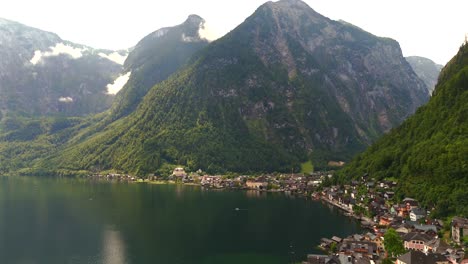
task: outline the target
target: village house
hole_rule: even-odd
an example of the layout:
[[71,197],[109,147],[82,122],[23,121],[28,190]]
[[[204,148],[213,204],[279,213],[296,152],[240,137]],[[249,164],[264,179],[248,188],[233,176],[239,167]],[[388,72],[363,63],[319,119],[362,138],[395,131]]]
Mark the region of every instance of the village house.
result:
[[413,208],[415,209],[411,209],[409,216],[411,221],[418,221],[420,219],[424,218],[426,215],[426,211],[420,208]]
[[[464,263],[463,261],[465,261],[465,263],[465,264],[468,263],[468,256],[465,257],[465,256],[465,252],[462,250],[457,250],[449,248],[442,254],[453,264]],[[463,259],[465,258],[465,260]]]
[[345,239],[341,244],[339,250],[339,252],[347,255],[352,255],[358,258],[360,258],[367,257],[372,259],[373,257],[377,255],[377,246],[374,242],[363,241],[349,240]]
[[404,218],[409,215],[409,211],[406,205],[404,204],[400,205],[399,205],[397,209],[398,212],[397,215]]
[[385,214],[381,216],[379,220],[379,225],[384,226],[391,226],[389,225],[393,222],[394,218],[392,215],[388,214]]
[[207,187],[217,187],[221,186],[222,179],[221,176],[212,176],[204,175],[206,176],[202,176],[200,182],[201,185]]
[[390,191],[388,191],[384,193],[384,198],[388,200],[393,198],[395,193]]
[[440,239],[436,237],[434,238],[424,233],[410,232],[403,236],[404,246],[405,249],[410,250],[415,250],[423,252],[423,253],[436,252],[440,242]]
[[404,223],[400,225],[394,230],[398,233],[401,234],[406,234],[412,231],[412,226],[410,224]]
[[404,254],[397,258],[396,264],[448,264],[450,263],[446,257],[441,254],[433,254],[435,253],[425,254],[424,253],[417,251],[410,251],[405,254]]
[[416,224],[414,224],[413,227],[414,231],[421,232],[419,233],[424,233],[434,237],[437,236],[437,232],[438,230],[436,226],[434,225]]
[[327,255],[307,254],[307,261],[302,263],[306,264],[327,264],[328,262],[332,257]]
[[452,221],[451,236],[453,241],[458,244],[461,244],[464,236],[468,236],[468,219],[460,217],[454,217]]
[[251,189],[260,190],[266,190],[268,185],[269,184],[265,181],[252,181],[248,180],[246,183],[247,188]]
[[402,200],[404,201],[403,202],[406,206],[408,212],[411,211],[411,210],[419,207],[419,202],[414,199],[410,198],[406,198]]
[[183,178],[187,176],[187,174],[183,168],[182,167],[178,167],[173,170],[172,176],[174,176],[178,178]]

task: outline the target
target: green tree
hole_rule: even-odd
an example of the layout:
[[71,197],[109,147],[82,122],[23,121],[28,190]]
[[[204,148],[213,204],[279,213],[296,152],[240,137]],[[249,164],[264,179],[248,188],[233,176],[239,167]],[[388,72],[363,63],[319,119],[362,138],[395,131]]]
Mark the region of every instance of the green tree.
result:
[[389,228],[385,234],[384,237],[384,245],[385,249],[388,254],[389,257],[396,257],[401,255],[406,252],[405,251],[403,241],[396,231],[392,228]]
[[330,245],[330,253],[336,253],[337,251],[337,244],[334,242],[333,241]]

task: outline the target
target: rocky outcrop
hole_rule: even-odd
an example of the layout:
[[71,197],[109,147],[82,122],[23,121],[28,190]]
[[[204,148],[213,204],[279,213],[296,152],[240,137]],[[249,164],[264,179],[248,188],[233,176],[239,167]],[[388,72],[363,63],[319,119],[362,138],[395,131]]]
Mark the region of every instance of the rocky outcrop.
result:
[[420,79],[423,80],[427,87],[431,95],[437,83],[438,77],[443,67],[442,65],[437,64],[431,60],[423,57],[412,56],[410,57],[406,57],[406,59]]

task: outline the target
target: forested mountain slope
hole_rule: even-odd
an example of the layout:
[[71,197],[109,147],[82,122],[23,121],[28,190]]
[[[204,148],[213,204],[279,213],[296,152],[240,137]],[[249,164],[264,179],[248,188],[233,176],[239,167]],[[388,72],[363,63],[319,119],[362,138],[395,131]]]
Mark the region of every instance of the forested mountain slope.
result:
[[[212,172],[235,171],[290,171],[298,168],[300,163],[311,159],[317,164],[333,160],[346,160],[384,133],[400,123],[428,100],[428,91],[403,57],[398,43],[393,40],[374,36],[350,24],[331,20],[317,13],[301,1],[293,0],[265,3],[248,19],[224,37],[212,43],[194,56],[189,64],[166,80],[151,88],[136,109],[128,115],[117,120],[85,140],[67,145],[65,150],[42,162],[38,166],[51,169],[80,170],[114,169],[143,175],[154,172],[166,164],[181,164],[195,170],[199,168]],[[144,82],[145,76],[134,80]]]
[[416,113],[400,126],[394,129],[353,160],[341,173],[341,177],[358,177],[367,172],[372,177],[379,178],[394,177],[400,180],[401,192],[419,200],[429,207],[436,206],[438,215],[446,215],[455,214],[468,216],[468,72],[468,46],[466,42],[460,49],[458,53],[444,68],[441,73],[433,95],[428,104],[418,109]]

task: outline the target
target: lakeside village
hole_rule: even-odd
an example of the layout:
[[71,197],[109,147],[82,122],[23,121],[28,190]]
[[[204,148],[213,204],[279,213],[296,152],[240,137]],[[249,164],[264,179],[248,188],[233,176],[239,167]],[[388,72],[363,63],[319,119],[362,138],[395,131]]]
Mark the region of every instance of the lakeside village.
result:
[[[430,212],[420,206],[416,199],[408,198],[397,201],[395,193],[398,183],[390,180],[376,181],[365,174],[358,180],[351,181],[349,185],[334,186],[324,187],[322,183],[333,176],[333,172],[315,172],[308,175],[300,174],[268,174],[256,177],[248,176],[233,176],[235,177],[205,175],[200,171],[188,174],[181,168],[175,168],[171,176],[163,179],[152,174],[145,180],[126,175],[113,174],[103,175],[97,174],[92,176],[113,180],[158,183],[174,183],[199,185],[204,188],[223,189],[256,190],[260,192],[283,192],[308,197],[319,200],[341,209],[345,215],[358,219],[366,232],[362,234],[356,234],[343,238],[336,236],[329,238],[322,238],[319,247],[325,254],[309,254],[303,264],[365,264],[370,263],[423,264],[468,264],[468,254],[464,255],[468,241],[468,219],[460,217],[454,217],[450,223],[430,218]],[[385,245],[392,248],[386,250]]]

